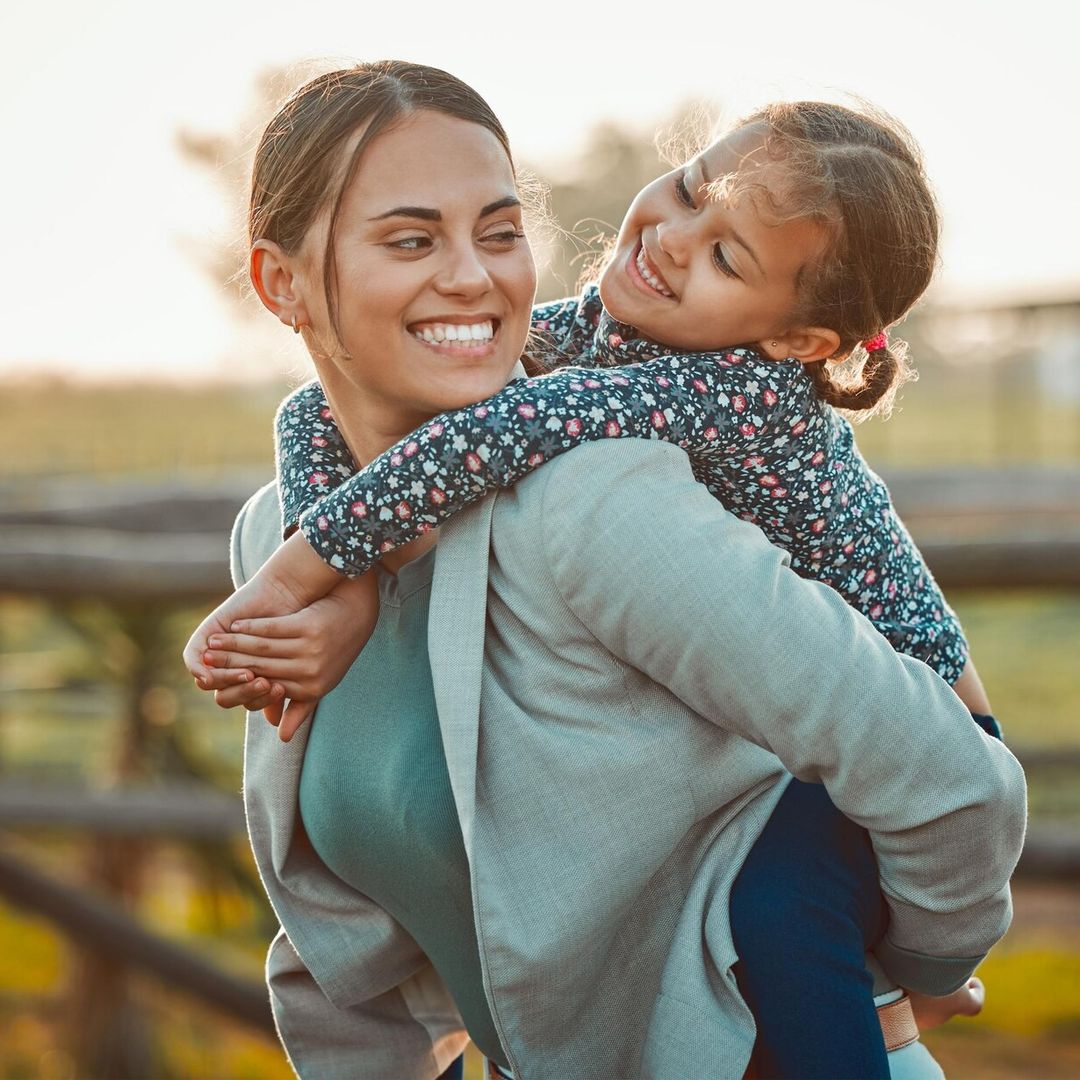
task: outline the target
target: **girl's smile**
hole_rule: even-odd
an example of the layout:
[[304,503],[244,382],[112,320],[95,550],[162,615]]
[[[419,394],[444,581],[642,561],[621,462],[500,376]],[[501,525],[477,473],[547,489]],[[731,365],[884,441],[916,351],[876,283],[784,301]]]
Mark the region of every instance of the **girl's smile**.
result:
[[[760,344],[769,355],[790,356],[797,351],[783,340],[793,331],[800,298],[798,282],[824,249],[828,237],[824,226],[816,220],[772,214],[773,206],[784,207],[785,165],[767,156],[761,130],[753,125],[733,131],[692,161],[653,182],[635,198],[621,226],[615,253],[599,280],[601,299],[611,315],[652,339],[679,349],[699,351],[744,344]],[[724,190],[727,178],[737,178],[736,191]]]
[[647,254],[642,240],[635,251],[627,259],[625,264],[627,273],[637,286],[648,294],[654,294],[667,299],[674,299],[674,295]]

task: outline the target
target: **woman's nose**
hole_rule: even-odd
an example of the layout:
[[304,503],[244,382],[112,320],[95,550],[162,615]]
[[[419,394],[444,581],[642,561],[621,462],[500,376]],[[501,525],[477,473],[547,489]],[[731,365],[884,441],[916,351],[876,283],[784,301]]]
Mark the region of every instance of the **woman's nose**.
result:
[[448,295],[471,296],[481,295],[492,287],[492,279],[481,256],[472,242],[448,249],[446,262],[435,281],[435,286],[438,291]]

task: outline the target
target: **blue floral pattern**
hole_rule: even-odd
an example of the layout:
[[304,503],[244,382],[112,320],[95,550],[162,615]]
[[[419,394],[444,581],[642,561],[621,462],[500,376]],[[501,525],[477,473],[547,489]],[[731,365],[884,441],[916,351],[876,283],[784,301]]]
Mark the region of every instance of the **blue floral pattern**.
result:
[[516,380],[488,400],[436,417],[358,472],[318,383],[303,385],[281,405],[276,426],[280,490],[286,523],[298,523],[311,545],[330,566],[353,577],[366,571],[385,553],[411,541],[493,490],[511,485],[550,459],[589,440],[624,437],[663,439],[687,450],[695,476],[721,503],[791,553],[791,566],[801,575],[828,584],[871,620],[897,650],[926,661],[951,683],[959,677],[967,661],[967,645],[958,621],[893,507],[886,487],[859,455],[850,424],[817,396],[798,361],[772,361],[745,347],[675,355],[606,315],[593,286],[580,297],[534,308],[532,349],[557,367],[546,375]]

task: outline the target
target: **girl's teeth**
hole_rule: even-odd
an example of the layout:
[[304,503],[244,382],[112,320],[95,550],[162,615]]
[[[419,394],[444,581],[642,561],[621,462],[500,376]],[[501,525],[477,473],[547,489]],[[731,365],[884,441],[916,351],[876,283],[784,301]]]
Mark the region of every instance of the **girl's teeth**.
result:
[[480,323],[470,324],[434,324],[412,331],[413,336],[428,343],[438,344],[447,341],[467,343],[471,346],[474,342],[485,343],[494,337],[494,326],[492,320]]
[[673,295],[652,272],[648,267],[643,247],[638,252],[636,263],[638,270],[649,285],[666,297],[670,297]]

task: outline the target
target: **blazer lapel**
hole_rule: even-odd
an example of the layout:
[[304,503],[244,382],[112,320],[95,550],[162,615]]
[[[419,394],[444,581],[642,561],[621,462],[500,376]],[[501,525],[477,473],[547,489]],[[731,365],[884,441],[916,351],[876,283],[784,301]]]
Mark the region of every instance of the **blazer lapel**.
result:
[[485,633],[490,533],[493,507],[497,496],[493,494],[440,527],[429,612],[428,646],[437,710],[451,782],[467,854],[471,860],[480,697]]

